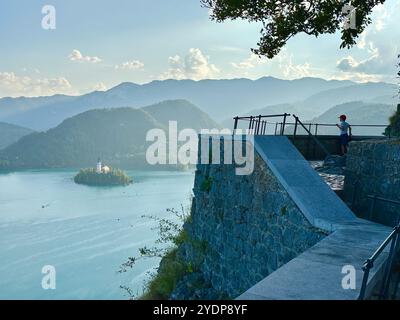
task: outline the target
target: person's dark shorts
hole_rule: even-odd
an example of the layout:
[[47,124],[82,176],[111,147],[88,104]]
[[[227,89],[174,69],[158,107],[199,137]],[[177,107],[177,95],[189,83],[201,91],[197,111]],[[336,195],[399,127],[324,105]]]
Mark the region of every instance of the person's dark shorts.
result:
[[347,134],[344,134],[340,135],[340,144],[343,146],[347,146],[349,142],[349,135]]

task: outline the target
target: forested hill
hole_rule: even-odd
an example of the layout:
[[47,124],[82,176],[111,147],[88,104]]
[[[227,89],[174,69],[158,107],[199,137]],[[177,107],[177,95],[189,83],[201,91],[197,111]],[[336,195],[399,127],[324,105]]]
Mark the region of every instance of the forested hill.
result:
[[58,126],[45,132],[31,134],[24,137],[16,143],[0,151],[0,162],[3,168],[17,169],[28,168],[52,168],[93,166],[99,156],[108,164],[125,168],[139,168],[146,166],[145,157],[145,152],[149,143],[146,143],[146,133],[153,128],[161,128],[167,130],[168,120],[177,120],[179,128],[192,128],[198,131],[203,128],[214,128],[218,125],[204,113],[191,103],[181,100],[171,100],[152,106],[139,109],[127,108],[99,109],[85,112],[64,121]]
[[33,130],[19,126],[0,122],[0,149],[2,149],[8,146],[13,143],[17,142],[20,138],[33,132]]

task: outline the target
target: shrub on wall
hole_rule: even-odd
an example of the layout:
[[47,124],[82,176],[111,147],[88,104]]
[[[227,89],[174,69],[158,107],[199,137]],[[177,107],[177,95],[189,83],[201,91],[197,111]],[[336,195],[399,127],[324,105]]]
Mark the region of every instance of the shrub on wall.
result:
[[386,130],[385,134],[388,136],[400,137],[400,104],[399,104],[396,112],[390,119],[390,124],[388,128]]

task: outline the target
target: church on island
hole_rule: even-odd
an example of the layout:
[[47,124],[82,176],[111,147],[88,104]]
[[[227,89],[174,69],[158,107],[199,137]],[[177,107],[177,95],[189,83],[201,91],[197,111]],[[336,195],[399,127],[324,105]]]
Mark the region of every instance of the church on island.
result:
[[102,163],[100,158],[98,158],[98,160],[96,168],[96,173],[101,174],[106,174],[110,172],[112,170],[107,166],[102,166]]

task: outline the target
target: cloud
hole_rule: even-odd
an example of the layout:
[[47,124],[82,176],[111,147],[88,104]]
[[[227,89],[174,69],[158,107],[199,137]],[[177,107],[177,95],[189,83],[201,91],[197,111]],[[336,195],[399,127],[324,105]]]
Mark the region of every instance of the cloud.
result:
[[384,4],[378,4],[374,9],[373,16],[374,14],[375,23],[375,27],[376,31],[380,31],[384,29],[386,27],[387,23],[387,21],[391,19],[391,15],[388,10],[385,6]]
[[306,62],[297,65],[294,61],[294,55],[290,53],[284,48],[278,55],[276,58],[279,66],[280,71],[283,75],[285,79],[296,79],[306,77],[316,76],[310,63]]
[[268,59],[266,58],[261,58],[258,56],[254,54],[251,54],[248,58],[238,63],[231,63],[232,66],[237,69],[242,69],[246,70],[247,69],[251,69],[264,64],[268,63]]
[[385,77],[383,76],[377,75],[373,75],[362,73],[354,72],[342,73],[336,73],[332,75],[328,78],[331,80],[348,80],[356,82],[364,83],[369,82],[380,82],[385,81]]
[[204,79],[215,78],[221,71],[213,64],[209,63],[209,58],[202,53],[200,49],[196,48],[191,48],[183,59],[178,55],[170,57],[168,59],[169,68],[167,72],[163,73],[160,77],[162,79],[186,79],[199,80]]
[[7,96],[13,97],[24,96],[39,96],[59,94],[75,94],[71,85],[67,79],[63,77],[53,78],[33,78],[26,76],[19,76],[12,72],[0,72],[0,96],[4,97]]
[[381,44],[379,48],[375,46],[374,42],[369,41],[368,58],[361,60],[362,59],[357,60],[357,59],[350,55],[339,60],[337,62],[336,68],[341,71],[349,73],[350,72],[361,73],[371,75],[391,75],[395,73],[395,68],[397,56],[397,47],[392,47],[391,45]]
[[134,61],[128,61],[121,64],[115,66],[115,69],[129,70],[133,70],[142,69],[144,68],[144,63],[141,63],[143,62],[136,60],[132,60]]
[[107,86],[102,82],[98,82],[100,83],[96,83],[92,88],[93,91],[105,91],[107,90]]
[[95,63],[93,64],[98,63],[102,61],[103,60],[96,56],[85,56],[79,51],[80,50],[74,49],[68,57],[71,61],[77,62],[81,62]]
[[383,5],[379,5],[374,8],[372,15],[372,19],[373,23],[362,33],[358,41],[357,47],[352,50],[351,54],[338,60],[335,68],[341,72],[338,77],[344,77],[350,79],[361,79],[362,82],[369,78],[372,81],[384,81],[395,82],[397,57],[400,48],[396,40],[400,37],[400,30],[398,26],[399,13],[400,6],[398,1],[389,0]]

